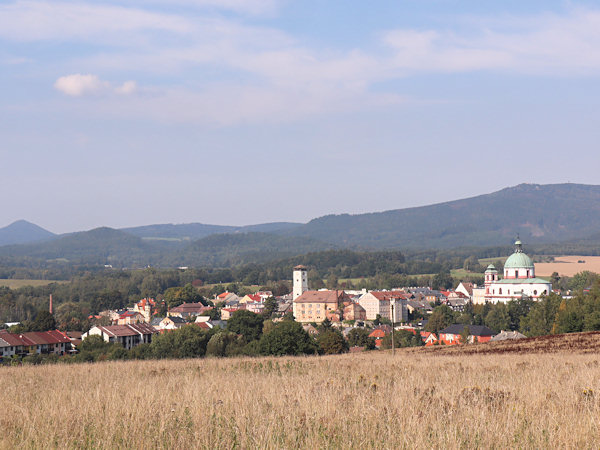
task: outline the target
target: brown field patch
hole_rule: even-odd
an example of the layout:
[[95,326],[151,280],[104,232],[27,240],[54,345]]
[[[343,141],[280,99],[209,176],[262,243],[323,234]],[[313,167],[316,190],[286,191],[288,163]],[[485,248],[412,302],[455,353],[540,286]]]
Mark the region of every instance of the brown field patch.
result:
[[0,279],[0,286],[4,286],[13,289],[17,289],[26,286],[31,286],[35,287],[44,286],[54,283],[68,283],[68,281],[56,280],[45,280],[23,279]]
[[[600,273],[600,256],[589,256],[566,255],[562,256],[554,256],[555,261],[550,263],[536,263],[535,266],[536,275],[541,276],[550,276],[553,272],[557,272],[563,276],[572,276],[578,273],[586,270],[591,272]],[[578,261],[586,261],[583,263],[578,263]]]
[[[409,349],[395,352],[372,352],[322,357],[245,358],[109,362],[91,364],[9,367],[0,367],[4,401],[0,413],[0,448],[341,448],[599,448],[600,378],[599,332],[537,339],[499,345],[482,344],[457,348]],[[528,351],[507,351],[515,345]],[[544,345],[553,351],[542,352]]]

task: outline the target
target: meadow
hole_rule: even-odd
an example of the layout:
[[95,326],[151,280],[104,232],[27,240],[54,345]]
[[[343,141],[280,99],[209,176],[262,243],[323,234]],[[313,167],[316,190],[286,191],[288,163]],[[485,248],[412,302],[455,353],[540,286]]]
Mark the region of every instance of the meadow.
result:
[[29,286],[37,287],[42,286],[46,286],[53,283],[67,283],[67,281],[57,280],[47,280],[25,279],[0,279],[0,287],[3,286],[8,287],[12,289],[18,289],[22,287]]
[[4,401],[0,413],[0,448],[399,448],[600,448],[600,376],[599,333],[589,333],[567,338],[553,337],[554,346],[537,338],[520,344],[483,344],[454,348],[428,348],[397,350],[393,357],[390,352],[375,351],[366,353],[316,357],[246,358],[105,362],[94,364],[0,367]]

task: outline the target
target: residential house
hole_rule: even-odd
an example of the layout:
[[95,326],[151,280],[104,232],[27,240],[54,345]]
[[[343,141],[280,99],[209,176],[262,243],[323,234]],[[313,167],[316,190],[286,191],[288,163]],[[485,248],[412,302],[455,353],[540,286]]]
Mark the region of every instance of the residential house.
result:
[[191,316],[197,316],[213,308],[211,306],[206,306],[199,302],[195,303],[183,303],[176,307],[170,309],[167,313],[167,315],[172,317],[175,316],[183,318],[187,318]]
[[366,310],[366,320],[375,320],[378,315],[382,318],[392,320],[392,308],[393,310],[393,322],[405,322],[408,318],[407,302],[408,295],[400,291],[372,291],[364,294],[359,298],[358,303]]
[[139,323],[137,324],[102,326],[96,326],[92,328],[87,332],[82,335],[83,339],[93,335],[100,335],[106,342],[122,344],[125,349],[130,349],[143,343],[150,343],[152,340],[152,336],[159,331],[147,323]]
[[124,325],[142,323],[146,322],[144,315],[139,312],[133,311],[126,311],[119,315],[117,321],[117,325]]
[[42,332],[10,333],[5,330],[0,330],[0,357],[5,357],[15,355],[38,354],[54,354],[63,355],[71,350],[71,340],[63,333],[57,330],[46,331]]
[[366,320],[366,310],[358,303],[353,302],[349,302],[349,304],[345,306],[343,312],[343,316],[344,320],[362,321]]
[[264,310],[265,309],[265,305],[264,303],[260,301],[255,301],[257,302],[249,302],[245,304],[246,308],[246,310],[253,312],[257,314],[261,314]]
[[477,285],[471,282],[462,282],[461,281],[455,290],[456,293],[460,293],[462,294],[468,299],[472,300],[473,298],[473,289],[477,287]]
[[392,330],[386,331],[386,329],[382,327],[375,328],[368,336],[375,339],[375,344],[376,348],[381,348],[383,338]]
[[307,323],[313,322],[320,323],[327,319],[334,321],[339,321],[340,317],[340,305],[346,297],[343,291],[337,290],[331,290],[313,291],[307,290],[293,301],[293,311],[296,321]]
[[261,298],[263,302],[267,299],[271,297],[273,297],[273,295],[272,291],[258,291],[254,294]]
[[215,300],[215,303],[219,303],[222,302],[229,305],[230,304],[238,303],[240,299],[235,293],[227,292],[227,291],[223,293],[218,295]]
[[158,328],[161,330],[172,330],[180,328],[189,323],[181,317],[177,316],[168,316],[161,320]]
[[423,299],[416,299],[412,300],[407,300],[407,309],[410,314],[413,314],[416,310],[426,314],[432,314],[433,309],[428,301]]
[[439,341],[443,342],[447,345],[453,345],[461,343],[461,336],[466,326],[469,330],[468,343],[476,343],[489,342],[494,334],[492,330],[485,326],[475,325],[453,324],[439,331]]
[[259,295],[255,294],[248,294],[241,298],[239,301],[240,304],[253,303],[262,303],[263,299]]
[[155,300],[151,298],[145,298],[134,304],[133,311],[138,312],[142,314],[146,323],[150,323],[153,315],[156,311],[157,304]]
[[434,345],[438,343],[438,339],[435,333],[432,332],[422,331],[421,330],[420,334],[425,346],[429,346]]
[[234,313],[240,309],[236,307],[231,307],[233,308],[222,308],[221,311],[221,319],[227,321],[225,320],[229,320],[233,314]]

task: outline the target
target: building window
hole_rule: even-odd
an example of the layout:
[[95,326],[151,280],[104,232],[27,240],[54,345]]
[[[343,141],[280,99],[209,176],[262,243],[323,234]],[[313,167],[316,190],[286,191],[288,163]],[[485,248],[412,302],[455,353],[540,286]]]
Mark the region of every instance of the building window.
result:
[[502,295],[502,288],[499,289],[499,294]]
[[534,292],[534,295],[537,295],[537,290],[534,290],[533,294]]

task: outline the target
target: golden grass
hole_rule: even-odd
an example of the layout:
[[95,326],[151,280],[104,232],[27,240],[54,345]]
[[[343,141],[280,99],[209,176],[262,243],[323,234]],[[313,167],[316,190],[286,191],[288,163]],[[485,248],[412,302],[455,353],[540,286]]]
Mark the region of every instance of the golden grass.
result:
[[[535,263],[536,275],[543,276],[550,276],[553,272],[557,272],[563,276],[572,276],[583,271],[588,271],[600,273],[600,256],[589,256],[568,255],[564,256],[554,256],[555,261],[551,263]],[[582,263],[577,262],[581,260],[586,262]]]
[[8,287],[12,289],[17,289],[26,286],[31,286],[35,287],[44,286],[48,285],[52,283],[58,283],[60,284],[67,283],[67,281],[57,280],[45,280],[23,279],[0,279],[0,286],[4,286]]
[[399,350],[393,359],[387,351],[326,357],[205,359],[196,360],[109,362],[92,364],[15,367],[0,367],[3,401],[0,410],[0,448],[13,448],[381,448],[600,448],[600,356],[596,353],[579,354],[572,351],[538,354],[465,355],[458,352]]

